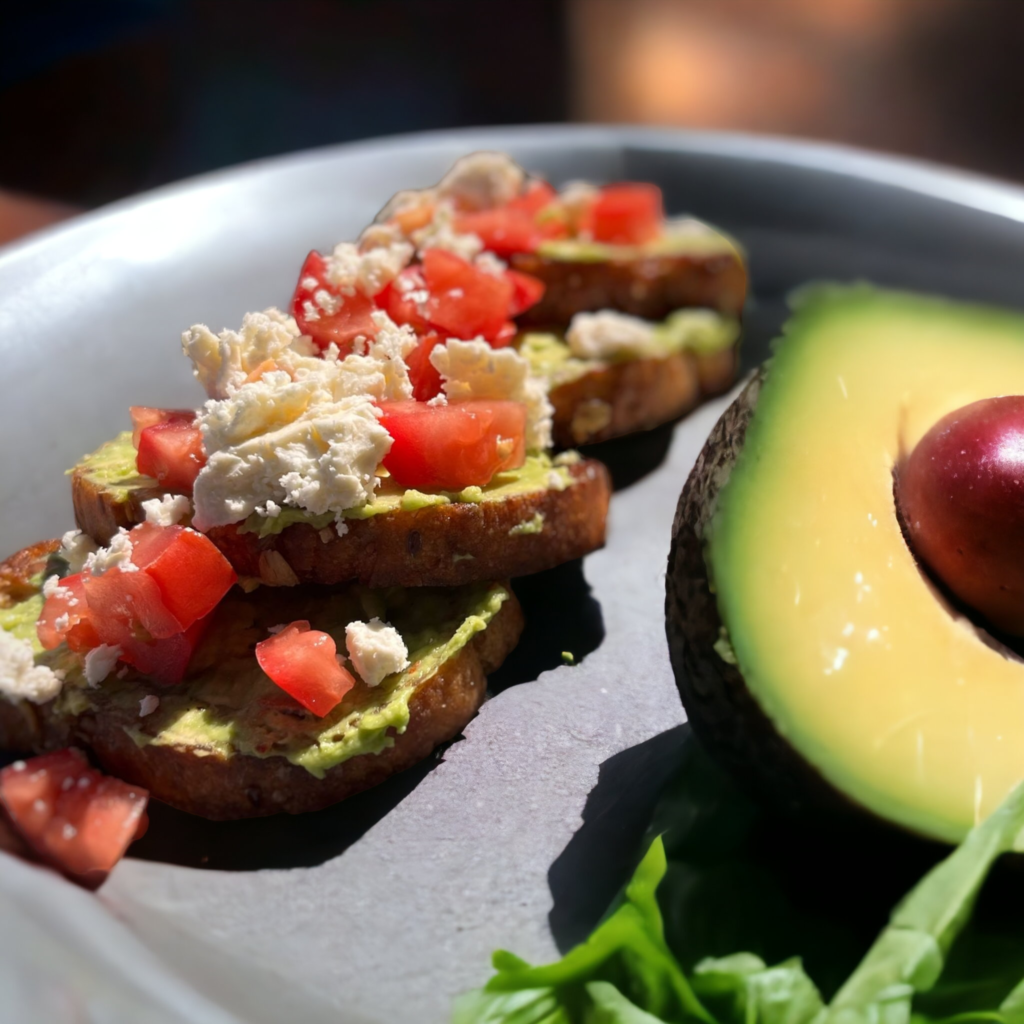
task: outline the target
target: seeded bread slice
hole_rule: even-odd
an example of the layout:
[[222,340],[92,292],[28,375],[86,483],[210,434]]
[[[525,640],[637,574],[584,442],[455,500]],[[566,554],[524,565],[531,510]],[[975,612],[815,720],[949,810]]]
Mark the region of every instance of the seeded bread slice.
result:
[[[292,522],[276,532],[266,532],[282,523],[245,523],[212,529],[208,534],[241,575],[271,585],[359,583],[373,587],[400,586],[454,586],[536,573],[603,547],[612,482],[604,465],[593,460],[583,460],[539,471],[534,464],[530,484],[507,485],[473,496],[479,500],[459,500],[459,495],[444,496],[411,494],[412,501],[398,501],[385,512],[345,521],[346,532],[340,537],[330,519]],[[106,543],[119,527],[128,527],[143,520],[142,502],[160,493],[152,480],[136,475],[132,462],[134,455],[122,436],[84,459],[71,473],[75,517],[80,528],[98,542]]]
[[[458,735],[483,702],[487,673],[497,668],[516,644],[523,626],[522,610],[509,589],[493,584],[468,588],[468,595],[427,591],[395,592],[309,588],[291,592],[261,588],[254,594],[232,593],[221,608],[193,659],[184,683],[164,689],[130,673],[123,680],[111,676],[96,689],[68,686],[58,699],[39,705],[0,697],[0,749],[21,752],[50,750],[73,744],[88,750],[104,771],[148,789],[154,798],[203,817],[221,820],[317,810],[375,785],[427,756],[434,748]],[[361,682],[326,719],[318,720],[259,673],[250,649],[269,623],[307,616],[316,628],[318,606],[356,601],[365,609],[405,603],[415,636],[430,635],[429,617],[415,602],[437,600],[442,612],[456,608],[463,596],[471,603],[478,591],[490,617],[486,624],[470,614],[445,643],[453,619],[437,626],[437,665],[426,654],[409,668],[410,691],[400,690],[401,680],[378,700],[392,703],[399,692],[408,713],[401,732]],[[36,545],[0,564],[0,610],[35,597],[47,556],[57,544]],[[324,768],[323,747],[353,739],[372,748]],[[246,753],[233,748],[244,729],[268,748],[261,753]],[[158,711],[140,718],[140,699],[151,694],[161,698]],[[224,677],[240,664],[245,667],[243,679]],[[43,658],[73,658],[61,649]]]

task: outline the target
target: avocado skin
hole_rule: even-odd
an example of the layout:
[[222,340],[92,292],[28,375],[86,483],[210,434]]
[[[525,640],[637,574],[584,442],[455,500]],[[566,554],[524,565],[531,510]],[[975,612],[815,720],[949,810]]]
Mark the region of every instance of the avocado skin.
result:
[[786,814],[827,818],[831,826],[880,820],[830,785],[781,736],[750,693],[738,667],[725,661],[714,648],[723,630],[704,555],[703,533],[715,510],[719,493],[731,474],[751,420],[766,372],[762,367],[722,415],[705,444],[682,490],[674,519],[666,580],[666,628],[670,658],[678,690],[692,729],[709,753],[747,792]]

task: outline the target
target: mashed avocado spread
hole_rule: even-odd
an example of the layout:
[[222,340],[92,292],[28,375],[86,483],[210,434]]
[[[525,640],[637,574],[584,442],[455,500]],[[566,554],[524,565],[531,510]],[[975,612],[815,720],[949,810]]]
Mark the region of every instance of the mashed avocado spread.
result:
[[[654,326],[652,344],[644,358],[665,358],[679,352],[688,351],[699,357],[716,353],[731,347],[739,339],[740,327],[738,320],[706,310],[681,309],[674,312],[662,322]],[[547,380],[551,388],[566,384],[611,361],[576,357],[562,335],[545,332],[528,332],[521,336],[518,346],[520,353],[528,360],[531,374]],[[638,356],[619,356],[615,361],[624,361]]]
[[[197,755],[283,757],[319,778],[332,767],[360,754],[378,753],[393,744],[392,733],[403,733],[409,720],[409,704],[418,687],[485,629],[509,595],[501,585],[484,583],[462,587],[370,590],[362,587],[261,588],[248,596],[235,589],[221,603],[180,684],[162,689],[130,669],[120,679],[113,673],[98,687],[87,688],[76,657],[63,646],[45,653],[36,641],[34,625],[43,605],[40,593],[0,611],[0,627],[34,643],[37,661],[66,669],[65,687],[57,699],[57,711],[76,715],[91,710],[115,720],[136,743],[190,747]],[[303,618],[333,636],[340,652],[345,652],[345,627],[350,621],[379,616],[398,628],[409,651],[410,667],[371,688],[360,681],[324,719],[312,715],[281,690],[261,671],[252,650],[274,625]],[[139,702],[149,694],[159,697],[158,710],[139,718]]]
[[702,222],[689,218],[667,223],[665,234],[643,245],[620,245],[577,239],[562,239],[543,241],[536,250],[539,256],[558,261],[594,263],[608,261],[630,261],[646,257],[691,255],[740,254],[738,245],[731,238]]
[[[501,500],[515,495],[545,490],[553,486],[570,487],[573,478],[560,459],[556,464],[546,453],[531,453],[522,467],[498,474],[484,487],[470,486],[458,492],[425,492],[401,488],[388,476],[382,476],[373,502],[343,512],[344,518],[361,519],[398,510],[414,510],[434,505],[445,505],[455,502],[481,503]],[[140,501],[163,493],[154,480],[138,474],[130,432],[124,432],[83,459],[75,468],[82,471],[87,479],[113,496],[115,501],[123,503],[133,497]],[[240,527],[240,533],[256,532],[262,537],[278,533],[294,523],[305,523],[319,529],[331,526],[336,518],[335,513],[313,514],[301,509],[284,507],[275,517],[265,517],[255,513],[249,516]]]

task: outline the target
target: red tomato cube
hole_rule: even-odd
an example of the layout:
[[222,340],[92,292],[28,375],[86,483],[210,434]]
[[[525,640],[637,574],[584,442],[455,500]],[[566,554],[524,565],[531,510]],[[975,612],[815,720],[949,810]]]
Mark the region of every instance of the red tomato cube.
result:
[[228,560],[207,537],[194,530],[180,526],[161,527],[146,522],[131,529],[132,561],[157,583],[165,607],[184,629],[208,615],[238,579]]
[[[371,316],[375,309],[372,297],[357,291],[352,295],[344,295],[326,279],[326,259],[314,250],[308,255],[300,273],[299,280],[291,301],[290,310],[303,334],[309,335],[322,351],[332,343],[336,344],[342,357],[352,352],[356,337],[372,338],[377,332]],[[319,292],[327,292],[326,308],[316,299]]]
[[416,402],[393,402],[381,404],[383,426],[393,438],[393,445],[382,463],[400,486],[428,490],[460,490],[466,486],[485,486],[498,471],[519,467],[525,459],[525,406],[517,402],[492,400],[473,400],[442,406],[431,406]]
[[144,829],[148,794],[146,790],[107,776],[91,768],[78,750],[68,749],[15,763],[0,771],[0,804],[13,826],[39,856],[80,884],[90,888],[97,887],[122,857],[130,844]]
[[413,386],[413,398],[420,402],[426,402],[438,395],[442,389],[442,380],[439,372],[430,361],[430,354],[437,345],[444,343],[445,339],[439,334],[431,333],[424,336],[417,346],[406,359],[410,380]]
[[114,567],[102,575],[86,577],[85,592],[91,620],[102,643],[124,647],[134,640],[168,639],[182,633],[184,627],[166,606],[158,583],[145,571],[126,571]]
[[196,417],[196,411],[187,409],[164,409],[151,407],[131,406],[129,410],[133,426],[133,446],[138,449],[142,431],[147,427],[162,423],[193,424]]
[[196,477],[205,464],[206,456],[199,427],[195,426],[193,413],[193,422],[187,423],[170,421],[158,423],[143,428],[139,434],[136,464],[140,474],[154,478],[168,490],[190,494]]
[[581,230],[589,232],[595,241],[613,244],[640,245],[652,240],[660,235],[664,218],[661,189],[651,184],[631,183],[606,186],[600,191],[585,217]]
[[59,590],[46,599],[36,627],[40,642],[45,649],[52,650],[66,639],[72,650],[80,652],[96,646],[101,642],[92,623],[85,593],[85,577],[83,573],[68,575],[61,581]]
[[272,681],[315,715],[322,717],[330,712],[356,683],[353,676],[338,663],[336,643],[328,633],[311,629],[308,620],[297,620],[255,646],[256,655],[259,665]]
[[490,340],[496,337],[507,320],[514,290],[513,286],[506,276],[492,274],[447,251],[431,248],[423,254],[423,275],[430,296],[427,302],[428,318],[432,324],[450,335],[463,339],[472,339],[478,335]]

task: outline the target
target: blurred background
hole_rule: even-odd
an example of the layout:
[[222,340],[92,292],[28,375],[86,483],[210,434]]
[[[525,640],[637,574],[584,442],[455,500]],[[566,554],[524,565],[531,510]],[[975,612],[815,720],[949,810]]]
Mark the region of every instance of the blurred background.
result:
[[516,0],[41,0],[0,13],[4,58],[0,65],[0,242],[72,213],[177,179],[240,162],[320,145],[409,131],[471,125],[571,121],[616,122],[776,133],[836,141],[940,161],[1006,178],[1024,180],[1024,135],[1019,129],[1024,80],[1024,0]]

